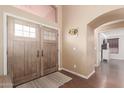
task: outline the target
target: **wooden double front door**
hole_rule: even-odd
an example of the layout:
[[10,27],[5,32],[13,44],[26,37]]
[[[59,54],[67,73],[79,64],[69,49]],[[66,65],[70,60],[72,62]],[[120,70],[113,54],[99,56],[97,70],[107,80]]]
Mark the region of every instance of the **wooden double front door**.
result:
[[41,27],[38,25],[33,23],[27,22],[23,20],[19,20],[11,17],[8,17],[8,73],[11,77],[14,85],[17,85],[28,81],[39,77],[46,74],[56,71],[57,71],[58,65],[58,54],[57,50],[58,48],[57,44],[58,40],[57,39],[57,31],[45,27]]

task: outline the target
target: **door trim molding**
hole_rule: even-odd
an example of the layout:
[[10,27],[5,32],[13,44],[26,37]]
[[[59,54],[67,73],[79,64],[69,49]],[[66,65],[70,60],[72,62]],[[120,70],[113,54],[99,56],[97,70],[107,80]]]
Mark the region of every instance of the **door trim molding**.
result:
[[8,40],[7,35],[7,16],[4,12],[3,17],[3,68],[4,66],[3,70],[3,74],[6,75],[7,75],[7,38]]
[[58,51],[59,49],[58,54],[58,66],[59,64],[58,68],[59,70],[60,66],[60,43],[61,45],[60,41],[61,43],[60,36],[60,28],[58,27],[56,27],[42,23],[32,20],[29,19],[24,17],[18,16],[14,14],[6,12],[3,12],[3,74],[6,75],[7,75],[7,16],[9,16],[19,19],[31,22],[37,24],[41,26],[50,27],[48,28],[56,29],[57,30],[59,35],[58,36]]

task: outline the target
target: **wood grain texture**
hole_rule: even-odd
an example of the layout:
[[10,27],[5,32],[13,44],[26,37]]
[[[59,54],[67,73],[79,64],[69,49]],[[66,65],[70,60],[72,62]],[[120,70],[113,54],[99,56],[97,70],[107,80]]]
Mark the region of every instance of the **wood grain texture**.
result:
[[[11,17],[8,17],[8,69],[9,67],[8,71],[8,75],[9,73],[12,79],[12,81],[14,85],[19,85],[17,84],[23,83],[36,78],[40,77],[40,61],[41,59],[40,54],[39,50],[40,52],[40,35],[39,26],[36,24],[35,24],[21,20],[16,19]],[[35,28],[35,38],[26,37],[20,36],[22,37],[16,36],[15,35],[15,31],[14,27],[15,23],[24,25],[29,26],[30,24],[30,26]]]
[[45,39],[44,37],[43,42],[43,67],[44,75],[54,72],[58,70],[58,34],[57,36],[58,32],[56,30],[45,28],[43,28],[43,31],[48,31],[46,32],[50,33],[48,32],[53,33],[55,34],[54,38],[55,36],[55,40],[50,40],[50,38],[49,40],[50,36],[48,36],[48,39]]

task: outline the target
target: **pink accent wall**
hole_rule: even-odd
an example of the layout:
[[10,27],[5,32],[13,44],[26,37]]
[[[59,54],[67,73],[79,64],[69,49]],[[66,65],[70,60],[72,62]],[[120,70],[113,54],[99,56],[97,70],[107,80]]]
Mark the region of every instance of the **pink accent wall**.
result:
[[55,22],[57,21],[57,14],[56,16],[57,12],[57,11],[55,7],[48,5],[14,5],[14,7],[18,8],[25,11],[29,12],[35,15],[37,15],[45,19],[50,21]]

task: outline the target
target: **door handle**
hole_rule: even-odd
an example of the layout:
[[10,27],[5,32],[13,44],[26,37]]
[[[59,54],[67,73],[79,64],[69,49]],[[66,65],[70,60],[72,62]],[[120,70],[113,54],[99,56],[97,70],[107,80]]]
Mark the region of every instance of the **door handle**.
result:
[[42,57],[43,55],[43,49],[42,51]]
[[37,57],[39,57],[39,50],[37,50]]

